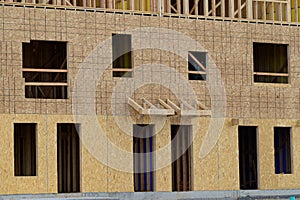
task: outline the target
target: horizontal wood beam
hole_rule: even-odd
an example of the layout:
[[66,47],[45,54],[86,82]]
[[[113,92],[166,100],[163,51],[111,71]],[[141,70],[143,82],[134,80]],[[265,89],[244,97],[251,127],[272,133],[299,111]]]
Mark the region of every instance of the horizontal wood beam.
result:
[[66,69],[44,69],[38,68],[40,69],[32,68],[22,68],[22,71],[25,72],[43,72],[58,73],[66,73],[69,71]]
[[56,82],[25,82],[25,86],[68,86],[68,83]]

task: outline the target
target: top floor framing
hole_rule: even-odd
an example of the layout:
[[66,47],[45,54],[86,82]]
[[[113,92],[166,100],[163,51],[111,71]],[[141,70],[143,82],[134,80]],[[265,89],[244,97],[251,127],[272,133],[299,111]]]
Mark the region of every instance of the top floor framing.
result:
[[292,23],[298,24],[300,21],[300,0],[0,0],[0,3],[10,4],[33,5],[53,6],[75,8],[96,9],[120,12],[137,12],[141,14],[150,14],[164,16],[170,15],[180,17],[218,18],[232,20],[241,20],[267,22]]

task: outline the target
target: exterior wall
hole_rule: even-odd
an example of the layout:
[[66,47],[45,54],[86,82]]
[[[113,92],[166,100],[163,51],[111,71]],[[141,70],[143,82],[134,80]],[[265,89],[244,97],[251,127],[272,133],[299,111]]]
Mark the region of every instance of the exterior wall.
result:
[[[44,9],[40,8],[0,6],[0,82],[2,86],[0,90],[0,129],[3,137],[0,143],[0,166],[1,194],[36,193],[57,193],[56,123],[66,123],[75,122],[81,124],[81,136],[89,141],[93,140],[92,136],[96,135],[95,130],[89,123],[89,116],[77,119],[73,115],[74,99],[70,98],[66,100],[24,99],[24,80],[22,76],[22,42],[33,40],[68,41],[68,80],[70,93],[75,90],[74,83],[82,62],[98,44],[110,37],[112,33],[143,27],[169,28],[186,35],[198,42],[207,50],[221,73],[226,92],[227,101],[226,108],[226,120],[220,138],[209,154],[203,158],[199,157],[201,147],[211,119],[203,116],[197,122],[200,128],[192,134],[196,136],[193,145],[194,190],[239,190],[238,153],[238,126],[232,126],[231,118],[240,118],[240,125],[258,125],[259,169],[259,189],[299,188],[300,168],[298,149],[300,145],[299,129],[296,125],[300,117],[300,66],[300,33],[299,26],[284,26],[269,24],[172,18],[164,17],[116,14],[59,9]],[[104,150],[98,155],[109,163],[123,159],[113,155],[105,145],[110,141],[128,152],[132,152],[132,137],[124,133],[116,124],[111,107],[111,96],[114,88],[120,79],[111,77],[111,71],[109,66],[96,89],[97,98],[95,104],[96,114],[104,134],[108,139],[99,141],[99,145],[94,148]],[[85,144],[81,144],[81,192],[133,192],[133,174],[113,169],[100,162]],[[280,43],[289,44],[290,85],[253,83],[252,42]],[[14,177],[13,161],[13,126],[14,122],[30,122],[37,123],[37,177]],[[273,126],[292,126],[293,164],[293,175],[274,174]],[[143,49],[134,52],[134,67],[142,64],[159,62],[176,69],[187,79],[187,60],[165,51]],[[138,89],[133,95],[134,99],[140,103],[143,97],[154,103],[158,98],[176,100],[176,96],[168,89],[155,85],[148,85]],[[171,191],[171,166],[167,166],[155,172],[156,184],[156,191]],[[198,100],[211,108],[211,97],[205,81],[189,81],[196,94]],[[160,148],[170,142],[170,125],[179,120],[175,116],[167,119],[163,128],[156,136],[156,149]],[[129,110],[135,123],[147,123],[152,122],[146,117],[139,117],[129,106],[125,106],[120,115]],[[179,94],[185,95],[186,88],[178,86]],[[86,77],[86,80],[98,80],[98,77]],[[167,158],[157,157],[156,164]],[[112,58],[100,57],[101,62]],[[157,42],[154,37],[153,42]]]

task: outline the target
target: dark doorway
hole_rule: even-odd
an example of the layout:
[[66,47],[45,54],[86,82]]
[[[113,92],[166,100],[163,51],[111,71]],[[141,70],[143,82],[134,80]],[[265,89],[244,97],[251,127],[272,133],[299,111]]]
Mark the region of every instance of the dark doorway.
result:
[[258,171],[257,166],[257,127],[251,126],[240,126],[238,129],[239,151],[239,163],[240,185],[240,189],[258,189],[258,185],[257,174]]
[[193,172],[192,167],[192,130],[190,125],[171,125],[171,135],[172,143],[171,141],[172,155],[172,191],[192,191],[192,180],[193,182],[192,176]]
[[57,124],[57,159],[58,167],[57,165],[58,175],[58,192],[63,193],[80,192],[80,165],[79,136],[77,131],[79,127],[77,124]]
[[14,166],[15,176],[36,176],[36,124],[32,123],[15,123],[14,126]]
[[154,151],[154,140],[153,131],[154,125],[134,125],[133,128],[134,137],[133,138],[133,142],[134,158],[133,156],[134,164],[134,188],[135,192],[154,191],[154,155],[153,157]]

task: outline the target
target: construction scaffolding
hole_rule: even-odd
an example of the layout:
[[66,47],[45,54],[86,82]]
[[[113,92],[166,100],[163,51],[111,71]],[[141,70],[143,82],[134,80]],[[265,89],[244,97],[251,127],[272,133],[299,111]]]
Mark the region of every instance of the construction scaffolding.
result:
[[166,15],[172,14],[186,16],[213,17],[213,18],[217,17],[231,19],[261,20],[263,21],[300,22],[300,0],[188,0],[190,1],[184,0],[1,0],[0,2],[10,3],[33,4],[63,6],[73,7],[98,8],[113,10],[140,11],[138,12]]

